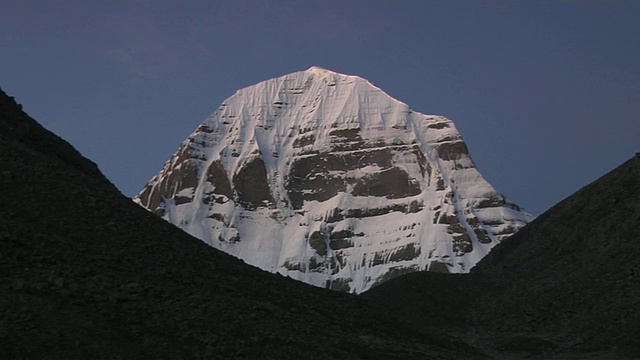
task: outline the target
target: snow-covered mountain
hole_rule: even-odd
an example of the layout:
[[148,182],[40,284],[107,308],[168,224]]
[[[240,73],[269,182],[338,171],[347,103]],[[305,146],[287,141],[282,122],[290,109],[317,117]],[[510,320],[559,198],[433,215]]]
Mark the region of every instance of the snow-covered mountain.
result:
[[313,67],[239,90],[229,98],[187,138],[158,174],[148,182],[135,201],[212,246],[244,259],[247,263],[318,286],[359,293],[400,274],[423,270],[459,273],[468,272],[491,248],[529,222],[533,217],[498,193],[476,170],[466,146],[452,121],[440,116],[419,114],[364,79]]

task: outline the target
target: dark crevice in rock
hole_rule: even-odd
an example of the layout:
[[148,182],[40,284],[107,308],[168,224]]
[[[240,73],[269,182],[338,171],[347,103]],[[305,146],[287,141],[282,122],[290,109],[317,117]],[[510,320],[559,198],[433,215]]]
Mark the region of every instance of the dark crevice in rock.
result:
[[212,162],[207,170],[207,181],[213,185],[213,193],[223,195],[230,199],[233,199],[233,192],[229,178],[226,171],[223,166],[219,160]]
[[364,177],[357,182],[352,192],[353,196],[383,196],[390,199],[395,199],[418,195],[421,191],[419,183],[416,179],[410,178],[408,174],[403,170],[397,167],[392,167],[390,169],[369,175]]
[[300,136],[295,139],[292,145],[295,148],[299,148],[311,145],[315,142],[315,135],[311,134],[308,135]]
[[460,159],[469,155],[469,153],[466,144],[462,141],[457,141],[455,142],[448,142],[436,144],[435,147],[438,153],[439,157],[443,160],[456,160]]
[[268,183],[265,165],[261,157],[257,157],[244,164],[233,178],[234,187],[238,195],[238,202],[244,207],[250,210],[254,210],[259,207],[273,207],[275,202],[272,196]]
[[309,246],[316,251],[317,254],[321,256],[326,256],[327,252],[327,245],[325,239],[325,234],[319,231],[315,231],[309,235],[308,240]]

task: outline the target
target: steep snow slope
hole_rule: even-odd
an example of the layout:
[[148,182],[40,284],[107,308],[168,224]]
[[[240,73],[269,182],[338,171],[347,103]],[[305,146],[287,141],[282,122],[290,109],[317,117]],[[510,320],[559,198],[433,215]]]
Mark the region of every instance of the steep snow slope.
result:
[[206,242],[263,269],[284,274],[317,286],[358,293],[400,274],[415,271],[466,272],[495,245],[530,221],[532,217],[498,193],[479,174],[470,158],[465,144],[452,122],[444,117],[417,113],[362,78],[340,74],[315,67],[240,89],[229,98],[186,139],[157,176],[150,181],[136,198],[138,203]]

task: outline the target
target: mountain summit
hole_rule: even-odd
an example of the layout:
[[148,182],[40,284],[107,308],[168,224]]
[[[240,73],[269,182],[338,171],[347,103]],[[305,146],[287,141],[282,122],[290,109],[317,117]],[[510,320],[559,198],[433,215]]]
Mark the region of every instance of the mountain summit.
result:
[[318,286],[359,293],[403,273],[425,270],[456,273],[468,272],[492,247],[531,221],[533,217],[498,193],[477,171],[461,136],[451,121],[445,117],[418,113],[360,77],[340,74],[317,67],[306,69],[242,89],[226,100],[185,140],[159,173],[148,182],[135,201],[212,246],[241,258],[250,264]]

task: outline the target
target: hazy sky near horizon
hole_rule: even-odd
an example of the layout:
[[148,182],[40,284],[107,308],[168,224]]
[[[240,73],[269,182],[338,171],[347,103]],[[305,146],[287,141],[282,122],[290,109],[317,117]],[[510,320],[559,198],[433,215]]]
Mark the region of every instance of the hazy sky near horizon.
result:
[[450,1],[365,2],[361,1],[61,1],[0,1],[0,87],[24,106],[25,111],[98,164],[103,173],[127,196],[134,196],[206,117],[238,89],[314,65],[367,79],[419,113],[443,115],[453,120],[463,137],[480,172],[496,189],[533,214],[539,214],[640,151],[640,2]]

